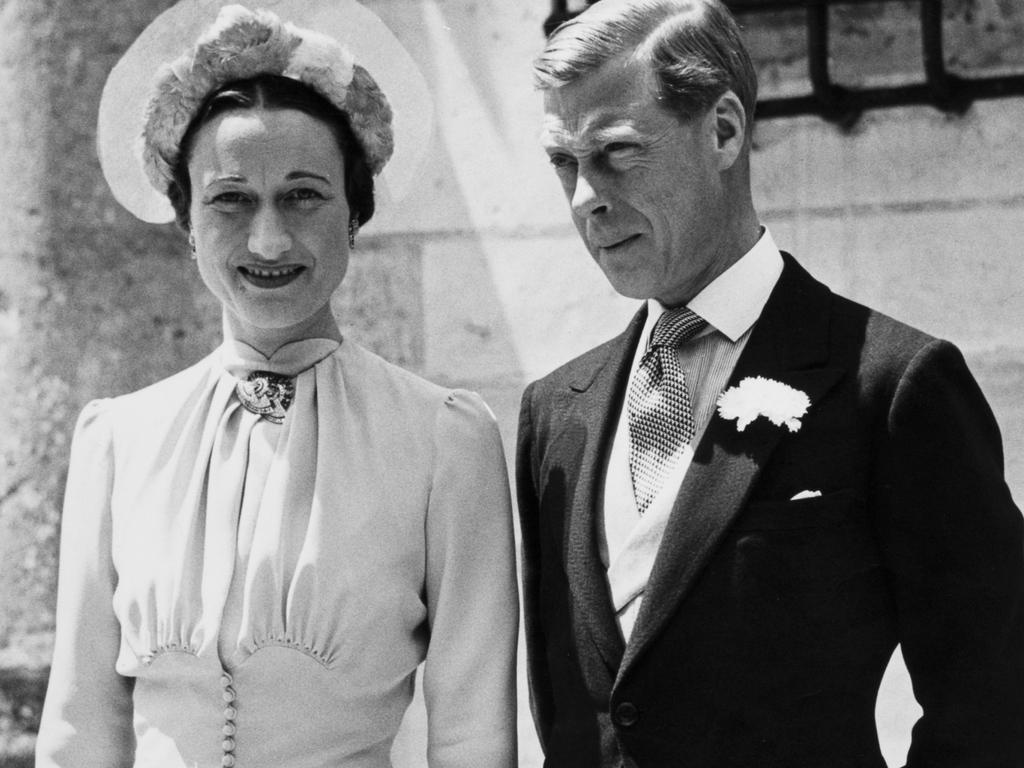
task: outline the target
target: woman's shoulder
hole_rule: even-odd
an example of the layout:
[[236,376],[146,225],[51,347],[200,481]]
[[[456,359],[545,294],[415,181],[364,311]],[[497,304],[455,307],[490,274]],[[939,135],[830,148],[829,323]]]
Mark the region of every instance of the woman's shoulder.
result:
[[441,385],[386,360],[377,354],[346,338],[337,354],[342,365],[346,388],[359,390],[391,399],[401,399],[436,405],[446,404],[451,407],[479,408],[486,412],[487,408],[478,395],[463,389]]
[[495,424],[495,418],[491,410],[477,393],[465,389],[437,384],[386,360],[358,344],[346,339],[336,354],[342,367],[346,389],[373,406],[374,410],[382,409],[392,415],[413,410],[427,418],[438,419],[442,426],[460,422],[471,424]]
[[80,425],[103,421],[109,424],[124,423],[140,426],[149,423],[161,414],[176,412],[187,401],[208,388],[217,378],[214,353],[185,369],[135,391],[111,397],[94,400],[86,405],[79,418]]

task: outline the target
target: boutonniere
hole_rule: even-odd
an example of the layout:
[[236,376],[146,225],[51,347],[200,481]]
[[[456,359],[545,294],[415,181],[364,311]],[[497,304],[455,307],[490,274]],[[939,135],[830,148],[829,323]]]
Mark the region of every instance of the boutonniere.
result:
[[759,416],[763,416],[777,426],[785,425],[792,433],[798,431],[801,426],[800,418],[805,414],[810,404],[808,396],[803,392],[778,381],[759,376],[744,378],[738,385],[728,389],[721,394],[717,402],[718,413],[723,418],[728,420],[735,419],[737,430],[741,432]]

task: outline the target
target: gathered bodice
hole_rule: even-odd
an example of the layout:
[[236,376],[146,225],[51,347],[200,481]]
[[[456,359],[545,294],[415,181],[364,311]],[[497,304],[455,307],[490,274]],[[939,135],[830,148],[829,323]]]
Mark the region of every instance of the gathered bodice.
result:
[[[329,585],[321,550],[325,539],[344,547],[343,525],[353,522],[337,515],[322,517],[323,509],[338,510],[340,500],[331,497],[343,485],[343,470],[317,463],[358,450],[334,421],[351,406],[330,355],[340,348],[337,342],[318,339],[288,344],[269,360],[241,342],[226,342],[208,362],[137,398],[130,418],[118,421],[129,428],[114,466],[119,479],[111,498],[115,566],[120,576],[113,603],[125,632],[116,668],[123,674],[140,675],[165,652],[184,653],[216,659],[230,672],[260,648],[270,645],[291,647],[328,668],[337,660],[339,597],[317,591],[320,578]],[[234,385],[254,369],[295,376],[295,399],[283,424],[275,424],[241,407]]]
[[[516,623],[514,569],[504,464],[492,416],[475,394],[444,390],[392,366],[351,343],[317,339],[288,344],[268,359],[244,344],[230,341],[198,365],[138,393],[89,405],[79,429],[104,434],[105,475],[92,481],[108,483],[112,605],[118,629],[115,672],[135,682],[132,694],[137,766],[297,766],[389,766],[389,748],[411,697],[416,668],[428,655],[451,653],[447,663],[458,666],[458,646],[485,628],[452,624],[465,609],[448,601],[462,599],[458,561],[477,558],[475,536],[490,527],[509,554],[498,554],[501,605],[487,609],[502,636]],[[242,408],[234,387],[254,369],[294,376],[294,399],[281,425]],[[485,581],[495,578],[472,566]]]

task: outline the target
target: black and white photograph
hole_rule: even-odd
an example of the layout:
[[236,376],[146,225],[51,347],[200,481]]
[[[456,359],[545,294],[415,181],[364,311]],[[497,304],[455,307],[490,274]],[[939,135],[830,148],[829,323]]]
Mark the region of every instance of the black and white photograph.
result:
[[0,714],[1,768],[1024,768],[1024,5],[1008,0],[0,0]]

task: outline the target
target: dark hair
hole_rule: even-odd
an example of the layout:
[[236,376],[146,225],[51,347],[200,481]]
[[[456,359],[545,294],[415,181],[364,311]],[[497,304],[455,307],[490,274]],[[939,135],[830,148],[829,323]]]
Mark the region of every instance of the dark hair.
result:
[[737,94],[747,116],[747,135],[752,130],[757,91],[756,74],[734,18],[719,0],[602,0],[577,17],[563,24],[551,34],[543,51],[534,62],[535,81],[541,90],[552,89],[579,79],[616,57],[625,56],[646,64],[655,75],[659,90],[658,96],[666,108],[684,120],[706,110],[729,89]]
[[362,147],[356,138],[345,114],[312,88],[296,80],[278,75],[263,74],[252,78],[230,82],[210,94],[200,107],[182,138],[177,161],[173,164],[172,179],[168,184],[167,195],[173,207],[178,225],[187,231],[190,227],[191,186],[188,168],[193,142],[200,128],[220,114],[237,109],[295,109],[321,121],[330,128],[336,139],[344,160],[344,191],[351,215],[361,225],[369,221],[374,212],[374,181]]

